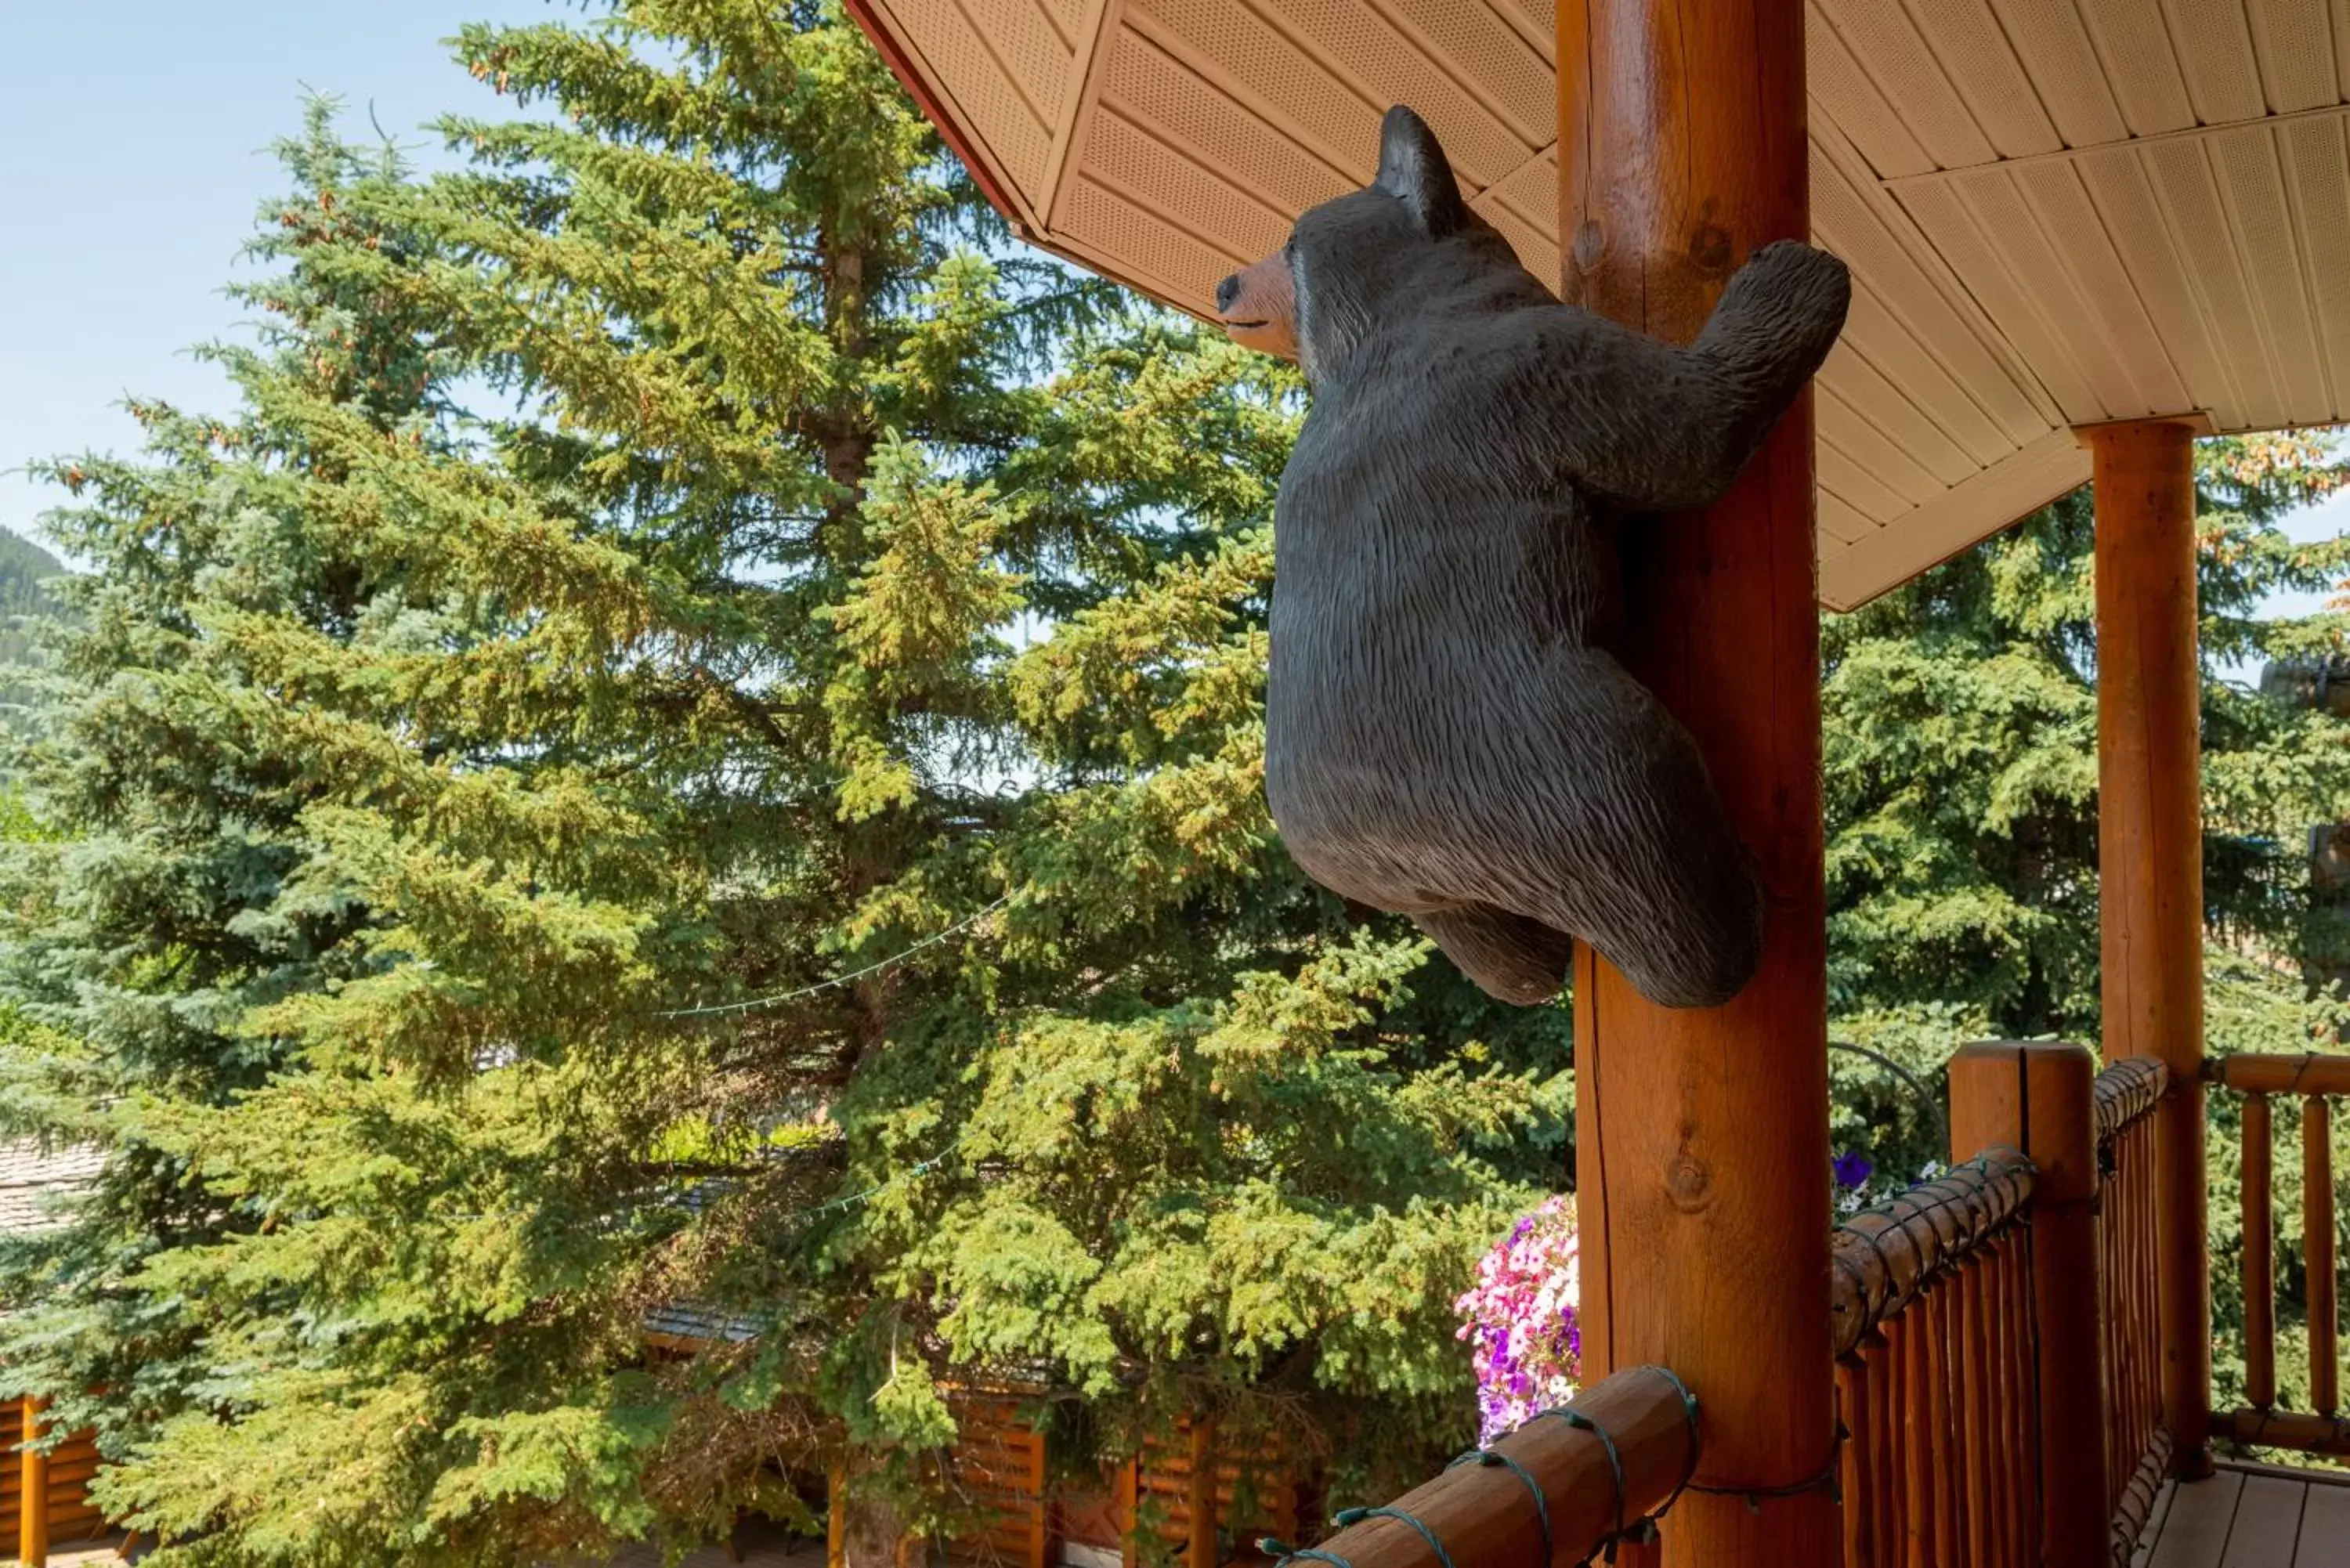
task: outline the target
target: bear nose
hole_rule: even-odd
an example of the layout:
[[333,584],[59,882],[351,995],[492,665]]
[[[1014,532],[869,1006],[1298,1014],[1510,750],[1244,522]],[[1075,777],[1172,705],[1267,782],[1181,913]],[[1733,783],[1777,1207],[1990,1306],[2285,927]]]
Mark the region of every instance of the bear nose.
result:
[[1228,310],[1241,290],[1241,277],[1237,274],[1226,276],[1218,286],[1215,294],[1216,304],[1220,311]]

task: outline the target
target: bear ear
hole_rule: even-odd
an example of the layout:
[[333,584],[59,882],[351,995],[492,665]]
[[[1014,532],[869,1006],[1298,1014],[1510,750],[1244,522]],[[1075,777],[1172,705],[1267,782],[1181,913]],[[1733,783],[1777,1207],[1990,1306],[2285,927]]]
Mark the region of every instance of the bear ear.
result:
[[1375,186],[1399,199],[1424,231],[1433,237],[1443,237],[1466,224],[1466,210],[1443,151],[1428,127],[1410,109],[1398,104],[1389,109],[1383,119],[1379,164]]

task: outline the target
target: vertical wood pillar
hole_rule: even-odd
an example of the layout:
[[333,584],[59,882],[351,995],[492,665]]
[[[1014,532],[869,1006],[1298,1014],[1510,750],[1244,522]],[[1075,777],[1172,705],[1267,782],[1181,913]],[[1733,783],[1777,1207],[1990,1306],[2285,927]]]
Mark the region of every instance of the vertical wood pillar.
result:
[[2037,1430],[2026,1433],[2040,1533],[2033,1561],[2045,1568],[2104,1568],[2110,1555],[2108,1501],[2113,1495],[2106,1433],[2109,1415],[2095,1208],[2099,1189],[2094,1105],[2095,1063],[2085,1047],[2077,1044],[2000,1043],[1967,1045],[1950,1063],[1950,1157],[1955,1163],[1998,1145],[2022,1149],[2037,1167],[2030,1209],[2032,1349],[2036,1384]]
[[21,1406],[20,1496],[18,1562],[26,1568],[47,1568],[49,1550],[48,1529],[48,1454],[34,1446],[40,1434],[40,1417],[45,1402],[36,1397],[26,1397]]
[[2108,1062],[2143,1055],[2165,1061],[2170,1077],[2156,1126],[2163,1402],[2181,1474],[2199,1474],[2208,1465],[2211,1364],[2204,1140],[2202,833],[2199,792],[2199,682],[2191,428],[2178,421],[2147,421],[2095,427],[2083,433],[2095,464],[2103,1044]]
[[836,1460],[828,1469],[827,1487],[826,1568],[846,1568],[846,1545],[847,1476],[845,1464]]
[[[1700,1399],[1704,1445],[1698,1482],[1731,1494],[1687,1493],[1663,1528],[1663,1562],[1714,1568],[1834,1562],[1840,1532],[1827,1478],[1836,1459],[1828,1288],[1829,1197],[1817,635],[1810,399],[1801,399],[1729,496],[1709,510],[1628,526],[1620,542],[1627,597],[1626,662],[1693,732],[1740,835],[1758,855],[1768,895],[1762,971],[1738,998],[1716,1010],[1653,1007],[1586,948],[1575,961],[1578,1190],[1586,1377],[1647,1361],[1672,1366]],[[1557,8],[1565,298],[1678,343],[1694,337],[1734,269],[1762,243],[1809,236],[1802,0],[1563,0]]]
[[1185,1568],[1219,1568],[1217,1509],[1219,1469],[1212,1418],[1203,1415],[1193,1416],[1189,1433],[1189,1469],[1187,1497],[1189,1522]]

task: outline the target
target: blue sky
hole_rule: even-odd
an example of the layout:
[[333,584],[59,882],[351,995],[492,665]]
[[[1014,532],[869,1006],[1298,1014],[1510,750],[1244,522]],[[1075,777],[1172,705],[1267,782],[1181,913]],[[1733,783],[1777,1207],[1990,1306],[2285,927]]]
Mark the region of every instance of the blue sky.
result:
[[369,104],[382,127],[433,163],[439,145],[418,128],[445,111],[496,115],[501,101],[452,61],[444,41],[468,21],[529,23],[577,13],[548,0],[235,0],[219,6],[127,0],[0,0],[0,527],[31,535],[38,514],[61,497],[16,471],[29,457],[85,450],[134,451],[137,429],[118,405],[128,391],[197,408],[227,406],[224,379],[183,352],[190,345],[232,333],[242,313],[221,295],[262,201],[285,188],[267,147],[297,128],[305,86],[346,98],[354,132],[365,132]]
[[[225,408],[228,393],[217,372],[186,356],[188,346],[234,332],[241,313],[221,295],[260,203],[284,188],[267,146],[296,127],[305,86],[345,98],[355,134],[369,111],[428,166],[439,161],[438,145],[419,128],[445,111],[496,115],[502,102],[452,62],[443,41],[469,20],[523,24],[577,13],[556,0],[240,0],[213,7],[141,0],[0,0],[0,211],[12,220],[0,234],[0,527],[32,535],[38,514],[62,496],[13,471],[35,455],[136,448],[136,428],[117,405],[129,391],[195,408]],[[2350,529],[2350,493],[2293,518],[2291,531],[2309,538]],[[2315,600],[2279,602],[2281,612],[2315,607]]]

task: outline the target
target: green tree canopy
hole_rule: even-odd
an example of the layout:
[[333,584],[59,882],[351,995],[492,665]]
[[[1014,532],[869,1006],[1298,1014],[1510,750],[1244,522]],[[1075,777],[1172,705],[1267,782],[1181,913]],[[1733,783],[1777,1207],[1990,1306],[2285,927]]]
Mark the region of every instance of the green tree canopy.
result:
[[[104,1499],[191,1563],[495,1563],[714,1530],[743,1504],[791,1511],[787,1472],[847,1465],[857,1562],[956,1522],[934,1456],[953,1428],[941,1385],[1013,1369],[1082,1406],[1112,1449],[1194,1408],[1351,1435],[1336,1479],[1393,1482],[1472,1423],[1447,1303],[1513,1209],[1558,1171],[1564,1014],[1499,1015],[1393,922],[1362,922],[1290,869],[1261,805],[1261,709],[1270,502],[1298,407],[1285,371],[1014,247],[857,33],[828,4],[631,0],[605,21],[465,32],[461,60],[525,117],[443,126],[465,169],[422,181],[389,149],[347,145],[323,102],[283,152],[292,188],[261,213],[258,341],[214,348],[241,400],[227,415],[140,404],[146,452],[56,463],[79,499],[49,525],[83,563],[26,776],[46,836],[8,861],[7,992],[63,1044],[17,1057],[4,1111],[11,1126],[104,1145],[109,1174],[75,1226],[7,1251],[5,1365],[116,1455]],[[648,1358],[646,1314],[681,1301],[746,1326],[686,1361]]]
[[[2091,497],[2083,490],[1858,611],[1824,622],[1824,712],[1832,1034],[1886,1054],[1939,1088],[1940,1063],[1958,1044],[1981,1038],[2098,1040],[2097,732]],[[2297,542],[2282,525],[2287,514],[2342,486],[2346,472],[2331,441],[2305,434],[2205,440],[2197,446],[2206,900],[2213,1048],[2297,1049],[2331,1014],[2304,1004],[2301,961],[2313,939],[2305,845],[2308,827],[2350,816],[2350,726],[2323,712],[2287,705],[2255,690],[2262,660],[2331,655],[2343,648],[2350,619],[2335,602],[2307,617],[2270,614],[2275,595],[2334,593],[2350,575],[2350,538]],[[1863,1058],[1835,1058],[1840,1142],[1871,1150],[1902,1180],[1940,1150],[1907,1086]]]

